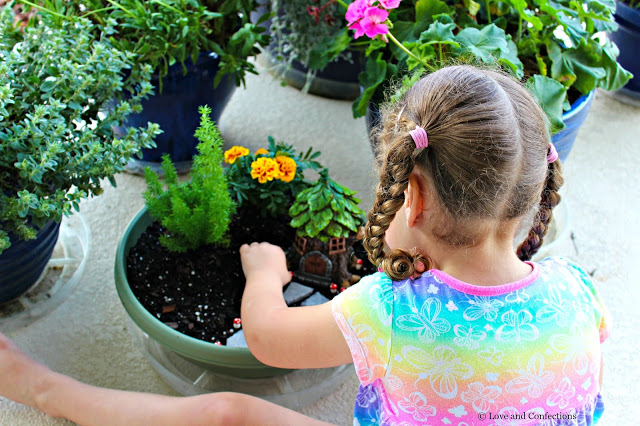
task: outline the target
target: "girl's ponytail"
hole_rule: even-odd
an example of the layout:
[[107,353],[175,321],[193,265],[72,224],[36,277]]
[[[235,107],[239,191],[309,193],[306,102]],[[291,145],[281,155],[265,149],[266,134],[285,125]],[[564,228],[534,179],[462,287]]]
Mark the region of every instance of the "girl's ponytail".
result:
[[522,261],[529,260],[539,249],[547,232],[552,216],[552,209],[560,202],[561,198],[558,192],[563,183],[561,161],[557,159],[548,165],[548,170],[544,188],[541,195],[541,199],[538,212],[535,217],[533,226],[530,231],[525,241],[518,247],[517,254]]

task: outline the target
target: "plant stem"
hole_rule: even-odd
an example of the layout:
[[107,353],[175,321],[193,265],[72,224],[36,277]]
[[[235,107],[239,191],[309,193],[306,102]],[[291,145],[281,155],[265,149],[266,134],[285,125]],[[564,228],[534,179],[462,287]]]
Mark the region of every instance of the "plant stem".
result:
[[159,0],[149,0],[152,2],[158,4],[167,8],[181,15],[183,12],[163,2]]
[[120,5],[116,2],[113,0],[107,0],[109,3],[118,8],[122,10],[129,15],[135,18],[136,18],[136,15],[129,10]]
[[486,0],[485,3],[486,10],[487,14],[488,23],[490,24],[492,21],[492,19],[490,9],[490,0]]
[[518,27],[518,31],[517,42],[519,43],[521,39],[522,29],[522,25],[523,21],[522,17],[519,17]]
[[426,68],[433,70],[433,68],[419,58],[411,52],[404,46],[393,36],[391,32],[388,32],[386,35],[402,50],[406,53],[411,57],[420,63]]
[[[111,6],[109,7],[107,7],[90,11],[81,16],[83,17],[87,17],[93,14],[101,12],[115,9],[115,7]],[[102,21],[103,20],[98,17],[100,21],[101,20]]]
[[440,61],[444,60],[443,59],[443,56],[442,43],[438,43],[439,60]]
[[336,0],[337,4],[338,3],[346,9],[348,8],[348,4],[347,4],[342,0]]
[[26,0],[22,0],[22,3],[26,4],[36,9],[53,15],[57,17],[67,19],[67,16],[61,14],[52,10],[43,7],[39,5]]

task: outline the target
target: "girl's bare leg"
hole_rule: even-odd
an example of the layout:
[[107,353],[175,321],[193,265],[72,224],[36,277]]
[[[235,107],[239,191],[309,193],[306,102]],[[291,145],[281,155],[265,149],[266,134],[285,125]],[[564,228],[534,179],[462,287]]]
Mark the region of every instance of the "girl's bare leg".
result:
[[0,395],[41,410],[54,417],[64,417],[82,425],[174,425],[178,424],[201,425],[231,425],[238,424],[257,425],[316,425],[327,424],[290,410],[248,395],[229,393],[219,393],[188,397],[173,397],[100,388],[84,384],[66,376],[54,372],[25,355],[8,339],[0,333]]

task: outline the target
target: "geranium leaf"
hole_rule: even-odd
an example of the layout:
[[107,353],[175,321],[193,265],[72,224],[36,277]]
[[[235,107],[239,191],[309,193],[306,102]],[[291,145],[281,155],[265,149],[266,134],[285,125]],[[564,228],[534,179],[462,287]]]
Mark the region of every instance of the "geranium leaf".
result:
[[539,75],[535,75],[527,81],[526,86],[543,109],[551,125],[551,130],[554,133],[564,128],[563,116],[563,105],[566,94],[567,88],[557,81],[553,79]]
[[387,63],[382,58],[382,53],[379,53],[376,58],[368,57],[366,63],[364,71],[359,74],[359,80],[364,89],[360,96],[356,100],[353,105],[353,112],[354,118],[360,117],[365,115],[369,101],[370,101],[379,85],[381,85],[385,80],[387,73]]

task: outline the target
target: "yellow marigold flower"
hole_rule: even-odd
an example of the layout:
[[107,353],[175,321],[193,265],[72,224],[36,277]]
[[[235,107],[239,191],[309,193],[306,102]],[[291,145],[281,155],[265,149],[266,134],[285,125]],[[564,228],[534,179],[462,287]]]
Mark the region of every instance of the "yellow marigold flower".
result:
[[294,178],[296,174],[297,165],[295,161],[291,158],[286,156],[276,156],[275,160],[278,164],[280,172],[279,179],[285,182],[291,182]]
[[269,151],[263,148],[259,148],[259,149],[255,151],[255,155],[268,155],[269,153]]
[[258,179],[259,183],[265,183],[279,177],[280,176],[280,172],[278,164],[274,159],[266,157],[259,157],[256,161],[252,162],[251,167],[252,168],[251,175],[252,179]]
[[233,164],[237,158],[245,156],[249,154],[249,149],[241,146],[234,146],[228,150],[224,154],[224,160],[229,164]]

